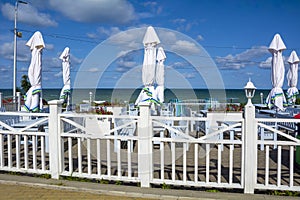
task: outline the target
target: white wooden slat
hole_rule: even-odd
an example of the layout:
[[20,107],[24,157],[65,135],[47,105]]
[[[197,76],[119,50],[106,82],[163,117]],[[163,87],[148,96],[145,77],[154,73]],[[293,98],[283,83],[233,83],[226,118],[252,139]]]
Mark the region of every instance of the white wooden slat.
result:
[[116,151],[117,155],[117,175],[120,179],[121,175],[121,141],[119,140],[117,140],[117,153]]
[[25,166],[24,167],[26,171],[28,168],[28,136],[26,135],[22,136],[24,137],[24,154]]
[[41,159],[42,171],[45,171],[46,167],[45,160],[45,137],[47,136],[41,136]]
[[133,145],[133,140],[128,140],[127,151],[127,159],[128,173],[128,177],[130,178],[132,177],[132,173],[131,158],[131,145]]
[[265,155],[266,153],[265,158],[265,186],[268,186],[269,184],[269,163],[270,155],[269,157],[270,146],[268,145],[266,145],[266,150],[264,151],[266,151]]
[[217,172],[218,170],[217,175],[217,183],[220,184],[221,182],[221,160],[222,162],[221,155],[221,151],[223,151],[223,145],[220,145],[219,143],[218,147],[218,151],[217,164],[218,162],[217,167]]
[[7,134],[7,141],[8,155],[8,167],[11,168],[12,166],[12,152],[11,137],[13,137],[9,134],[8,136]]
[[294,186],[294,146],[290,146],[290,160],[289,158],[290,162],[290,181],[289,186],[292,187]]
[[233,182],[233,155],[234,145],[230,145],[229,154],[229,184],[231,185]]
[[198,152],[198,148],[199,144],[197,143],[195,143],[194,146],[194,169],[195,167],[194,172],[194,177],[195,183],[198,183],[198,156],[199,158]]
[[187,179],[187,143],[183,143],[183,182],[186,183]]
[[107,140],[107,174],[109,178],[111,175],[111,160],[110,145],[110,140]]
[[[245,147],[244,143],[245,139],[245,133],[244,128],[242,128],[241,131],[242,131],[241,134],[241,141],[243,141],[243,144],[241,144],[241,148],[242,150],[240,154],[241,162],[241,179],[240,183],[243,188],[245,184],[244,178],[245,170]],[[242,127],[244,127],[245,126],[244,119],[241,124],[242,124]]]
[[171,152],[172,160],[171,158],[172,162],[172,181],[175,181],[176,170],[175,166],[176,167],[175,151],[175,143],[173,142],[171,142]]
[[98,176],[101,176],[101,146],[100,139],[97,139],[97,172]]
[[73,171],[73,164],[72,149],[72,138],[70,137],[68,137],[68,160],[69,172],[72,173]]
[[210,153],[209,155],[210,149],[210,144],[206,144],[206,183],[209,183],[210,169]]
[[81,140],[82,139],[78,138],[77,139],[78,153],[77,151],[78,155],[78,171],[80,175],[82,172],[82,157],[81,144]]
[[88,166],[88,174],[91,175],[91,142],[90,138],[87,138],[87,152]]
[[20,169],[20,137],[19,135],[15,135],[15,140],[16,138],[15,142],[16,146],[16,168],[19,169]]
[[164,180],[164,142],[161,142],[160,145],[160,168],[161,180]]
[[33,168],[35,171],[37,166],[36,153],[36,146],[37,148],[36,141],[36,137],[34,134],[32,137],[32,145],[33,159]]
[[280,187],[281,183],[281,170],[282,154],[282,146],[278,146],[278,151],[277,166],[277,186]]

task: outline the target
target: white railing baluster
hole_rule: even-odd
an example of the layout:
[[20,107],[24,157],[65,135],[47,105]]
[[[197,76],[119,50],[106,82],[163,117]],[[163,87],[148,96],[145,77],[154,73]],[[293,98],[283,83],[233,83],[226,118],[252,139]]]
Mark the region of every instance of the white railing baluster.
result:
[[35,171],[37,166],[36,157],[36,137],[34,134],[32,137],[32,145],[33,159],[33,168]]
[[172,181],[175,181],[176,170],[176,166],[175,151],[175,143],[173,142],[171,142],[171,148],[172,162]]
[[269,158],[270,160],[269,154],[270,146],[268,145],[266,145],[266,146],[265,152],[266,151],[265,155],[266,153],[265,158],[265,185],[268,186],[269,182]]
[[160,142],[160,166],[161,170],[160,168],[161,179],[163,182],[164,178],[164,142]]
[[16,168],[19,169],[20,167],[20,137],[19,135],[15,135],[15,140],[16,138],[15,142],[16,146]]
[[78,170],[79,174],[82,174],[82,157],[81,142],[81,138],[77,138],[78,152]]
[[91,143],[90,138],[87,138],[87,158],[88,164],[87,162],[88,166],[88,174],[91,175]]
[[222,160],[221,155],[221,151],[223,151],[223,145],[219,144],[218,145],[218,151],[217,164],[218,162],[217,167],[217,172],[218,170],[217,175],[217,183],[220,184],[221,182],[221,162]]
[[100,139],[97,139],[97,172],[98,176],[101,176],[101,150]]
[[281,184],[281,167],[282,155],[281,157],[282,153],[282,146],[278,146],[277,149],[278,147],[278,154],[277,163],[278,161],[277,166],[277,186],[279,187]]
[[[117,152],[117,176],[120,177],[121,177],[121,142],[118,138],[117,143],[117,147],[118,145]],[[127,144],[128,146],[128,143]]]
[[26,135],[24,135],[24,154],[25,166],[24,167],[26,171],[28,168],[28,136]]
[[290,182],[289,186],[292,187],[294,186],[294,182],[293,184],[294,180],[294,146],[290,146],[290,160],[289,158],[290,162]]
[[200,144],[196,143],[194,145],[194,169],[195,167],[194,172],[194,179],[195,183],[198,183],[198,145]]
[[127,160],[128,170],[128,177],[131,178],[132,176],[132,171],[131,166],[132,168],[131,163],[131,146],[133,146],[133,140],[128,140],[127,153],[127,158],[128,162]]
[[59,147],[60,151],[60,155],[61,155],[59,160],[61,161],[58,163],[61,163],[60,170],[59,169],[60,172],[64,170],[65,170],[65,154],[64,156],[65,148],[64,142],[65,138],[63,137],[58,137],[61,138],[57,140],[60,141],[60,146],[59,144],[60,148]]
[[229,184],[231,185],[233,182],[233,155],[234,145],[230,145],[229,154]]
[[111,174],[111,160],[110,145],[110,141],[108,138],[107,143],[107,174],[110,178]]
[[210,149],[210,144],[206,144],[206,183],[209,183],[210,177],[209,178],[210,174],[210,153],[209,155]]
[[45,137],[47,136],[41,136],[41,159],[42,171],[46,170],[45,169]]
[[183,182],[186,183],[187,179],[187,143],[183,143]]
[[73,164],[72,149],[72,138],[70,137],[68,137],[68,158],[69,162],[68,160],[69,164],[68,163],[69,167],[69,172],[72,173],[73,171]]
[[12,166],[12,152],[11,137],[13,137],[9,134],[8,136],[7,134],[7,141],[8,155],[8,167],[11,168]]

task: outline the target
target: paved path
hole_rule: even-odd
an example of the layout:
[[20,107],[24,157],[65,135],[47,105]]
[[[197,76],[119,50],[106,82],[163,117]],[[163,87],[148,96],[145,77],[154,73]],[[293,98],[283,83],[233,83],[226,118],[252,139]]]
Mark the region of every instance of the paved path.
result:
[[279,196],[261,195],[257,194],[253,195],[236,193],[217,192],[215,193],[191,190],[179,190],[171,189],[165,190],[157,188],[143,188],[131,186],[106,184],[60,180],[37,178],[33,177],[12,175],[4,174],[0,174],[0,200],[5,199],[29,199],[31,200],[38,199],[107,199],[111,200],[118,199],[135,199],[139,200],[154,199],[186,200],[201,199],[211,200],[216,199],[238,200],[243,199],[248,200],[252,199],[265,200],[270,200],[299,199],[299,197],[287,197]]

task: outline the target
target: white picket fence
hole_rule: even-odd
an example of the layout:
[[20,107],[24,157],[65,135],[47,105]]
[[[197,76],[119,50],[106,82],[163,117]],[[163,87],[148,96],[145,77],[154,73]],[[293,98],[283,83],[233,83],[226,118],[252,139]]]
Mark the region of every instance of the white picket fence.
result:
[[151,116],[149,104],[140,104],[140,116],[117,115],[100,115],[77,113],[62,113],[59,101],[51,101],[50,106],[50,113],[38,113],[4,112],[0,113],[0,170],[7,171],[41,174],[50,174],[52,178],[57,179],[61,176],[68,176],[102,180],[122,181],[132,183],[139,182],[142,188],[160,184],[201,187],[230,188],[243,189],[245,193],[252,193],[256,190],[281,190],[300,191],[300,171],[295,166],[295,159],[297,155],[296,149],[300,147],[300,142],[295,136],[295,123],[299,123],[300,121],[295,119],[255,118],[252,107],[246,108],[243,119],[242,113],[208,113],[206,117],[185,117]]

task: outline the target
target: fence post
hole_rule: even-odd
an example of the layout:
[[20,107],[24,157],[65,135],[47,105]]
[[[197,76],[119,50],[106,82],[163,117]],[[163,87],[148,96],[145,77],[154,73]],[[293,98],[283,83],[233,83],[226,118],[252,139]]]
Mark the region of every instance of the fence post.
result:
[[48,102],[50,115],[49,116],[49,144],[49,155],[50,167],[51,177],[54,179],[59,179],[60,170],[61,162],[60,164],[61,157],[60,153],[61,151],[60,134],[60,130],[59,119],[58,114],[60,114],[62,110],[62,105],[61,101],[57,100],[53,100]]
[[138,121],[138,175],[141,182],[141,187],[150,187],[150,183],[152,170],[152,139],[153,135],[152,134],[152,123],[150,119],[150,103],[148,102],[143,102],[139,104],[140,110],[140,117]]
[[245,148],[244,161],[244,193],[248,193],[252,194],[254,193],[254,189],[257,181],[257,136],[257,123],[255,119],[255,106],[248,99],[248,102],[245,107],[245,111],[244,115],[245,119],[245,132],[244,130],[245,135],[243,143]]

